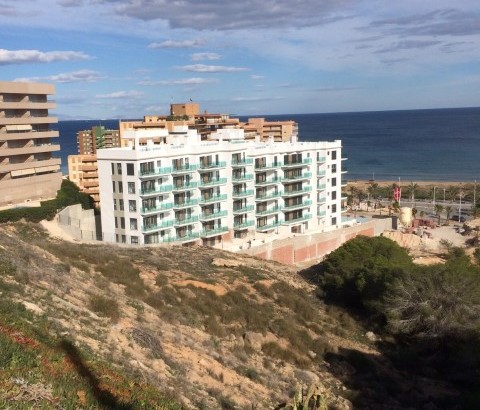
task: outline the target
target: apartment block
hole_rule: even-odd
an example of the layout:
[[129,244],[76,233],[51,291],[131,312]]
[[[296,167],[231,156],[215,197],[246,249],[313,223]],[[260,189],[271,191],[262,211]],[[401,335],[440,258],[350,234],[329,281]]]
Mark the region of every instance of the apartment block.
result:
[[53,131],[50,127],[58,122],[57,118],[49,115],[49,110],[54,109],[56,105],[54,101],[48,99],[49,95],[55,94],[55,89],[53,85],[36,83],[0,82],[0,206],[8,206],[36,200],[43,200],[55,197],[61,184],[62,176],[60,171],[61,159],[52,157],[54,153],[60,151],[60,146],[55,140],[59,135],[58,131]]
[[246,241],[272,235],[286,236],[314,231],[328,231],[341,227],[342,146],[340,140],[329,142],[298,142],[295,137],[288,142],[262,142],[245,140],[243,129],[225,129],[212,135],[212,141],[202,141],[197,131],[184,126],[175,128],[174,132],[133,128],[125,133],[130,143],[129,147],[98,150],[97,155],[99,178],[103,236],[105,241],[134,244],[153,244],[162,243],[218,245],[228,241]]
[[252,139],[259,138],[261,142],[271,139],[275,142],[283,142],[290,141],[292,137],[298,137],[298,124],[294,121],[290,120],[282,121],[268,121],[261,117],[257,118],[249,118],[247,122],[240,125],[245,131],[245,139]]
[[78,153],[81,155],[88,155],[95,154],[98,148],[99,149],[116,147],[120,147],[120,130],[107,130],[102,126],[96,126],[89,130],[78,131],[77,135]]
[[97,159],[96,155],[69,155],[68,160],[69,180],[75,183],[79,187],[81,191],[91,196],[96,207],[100,207],[100,200],[99,189],[98,174]]

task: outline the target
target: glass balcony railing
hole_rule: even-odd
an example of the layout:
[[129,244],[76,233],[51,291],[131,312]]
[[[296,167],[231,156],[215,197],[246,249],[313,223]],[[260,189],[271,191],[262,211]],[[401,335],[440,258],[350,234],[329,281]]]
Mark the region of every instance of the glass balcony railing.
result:
[[248,196],[252,196],[254,193],[254,191],[252,190],[242,190],[240,191],[235,191],[232,193],[232,197],[235,198],[239,198]]
[[281,196],[282,194],[282,192],[274,192],[272,193],[260,194],[255,197],[256,202],[257,201],[262,201],[277,198]]
[[234,223],[234,229],[245,229],[249,227],[254,226],[254,221],[252,220],[248,221],[246,221],[239,223]]
[[220,195],[214,195],[207,197],[208,196],[204,196],[200,199],[200,203],[203,204],[216,202],[223,201],[227,199],[227,194],[224,194]]
[[174,174],[176,173],[191,172],[195,171],[198,169],[198,165],[196,164],[186,164],[182,165],[179,165],[175,166],[175,164],[172,168],[172,171],[170,171]]
[[272,178],[266,179],[261,181],[257,181],[256,180],[255,185],[260,186],[271,185],[280,183],[283,180],[279,177],[274,177]]
[[255,164],[255,171],[260,171],[264,170],[273,169],[280,167],[282,164],[279,162],[275,163],[268,163],[270,164],[265,163]]
[[174,224],[175,226],[179,226],[192,224],[198,222],[199,219],[198,216],[193,216],[191,217],[190,217],[182,219],[175,219]]
[[312,163],[312,159],[310,158],[304,158],[304,159],[300,161],[284,162],[282,165],[283,168],[290,167],[302,166],[303,165],[310,164]]
[[143,189],[140,190],[140,195],[143,196],[151,195],[153,194],[164,193],[172,191],[173,186],[171,185],[163,185],[151,188]]
[[253,179],[253,174],[244,174],[246,175],[236,176],[232,176],[232,180],[233,182],[237,182],[248,181]]
[[200,232],[200,236],[202,237],[206,237],[219,235],[228,231],[228,227],[215,227],[217,228],[209,229],[204,229]]
[[318,213],[317,211],[317,216],[320,217],[325,217],[326,215],[326,211],[319,211]]
[[198,205],[198,200],[196,199],[191,199],[193,200],[179,201],[178,201],[173,204],[173,208],[179,209],[182,208],[192,207],[193,206]]
[[292,196],[309,192],[313,189],[312,188],[311,186],[306,186],[302,188],[297,190],[293,190],[287,191],[287,190],[283,192],[282,196]]
[[199,238],[199,233],[195,232],[193,232],[182,236],[164,237],[162,242],[168,242],[166,243],[175,242],[185,242],[195,240]]
[[324,170],[320,170],[317,172],[317,176],[322,177],[326,175],[326,171]]
[[322,190],[326,189],[326,184],[317,184],[317,190]]
[[141,171],[140,172],[140,177],[146,177],[164,175],[169,174],[173,171],[171,167],[164,167],[162,168],[154,168]]
[[279,221],[260,226],[257,225],[256,230],[260,232],[262,232],[274,229],[279,226],[284,222],[282,221]]
[[231,162],[232,167],[241,167],[247,165],[253,164],[253,159],[251,158],[243,158],[241,159],[236,159]]
[[282,179],[282,182],[286,183],[288,182],[305,179],[310,179],[312,175],[312,173],[310,172],[305,172],[301,174],[303,175],[288,176],[284,176]]
[[271,207],[271,208],[259,211],[257,209],[256,214],[256,216],[261,216],[278,213],[279,212],[284,208],[280,206],[276,206],[278,207]]
[[200,217],[200,220],[205,221],[209,220],[216,219],[227,216],[228,212],[226,210],[222,210],[220,211],[209,213],[202,213]]
[[204,163],[200,163],[199,168],[199,170],[213,169],[218,168],[222,168],[226,167],[226,162],[222,162],[224,161],[220,162]]
[[173,221],[171,220],[167,221],[161,221],[156,224],[146,225],[147,226],[142,226],[142,232],[149,232],[163,229],[174,226],[173,225]]
[[284,224],[292,224],[302,222],[308,220],[312,218],[312,215],[310,214],[306,214],[302,216],[301,217],[289,219],[290,220],[285,219]]
[[173,208],[173,203],[162,203],[160,204],[159,204],[154,207],[142,207],[141,210],[141,214],[146,214],[150,213],[161,212]]
[[197,188],[199,184],[196,182],[191,181],[191,182],[186,183],[182,184],[176,184],[174,185],[172,190],[175,191],[191,190],[192,189]]
[[227,178],[215,178],[215,179],[200,181],[199,186],[200,187],[207,187],[219,185],[226,184],[227,180]]
[[326,197],[322,196],[323,197],[319,197],[317,201],[319,204],[327,203],[326,202]]
[[309,206],[312,204],[312,200],[305,200],[300,203],[296,204],[289,205],[285,204],[283,208],[286,211],[288,211],[305,207]]
[[317,162],[324,162],[326,161],[326,157],[317,157]]
[[249,212],[254,210],[254,205],[247,205],[242,207],[236,208],[233,209],[233,213],[244,213]]

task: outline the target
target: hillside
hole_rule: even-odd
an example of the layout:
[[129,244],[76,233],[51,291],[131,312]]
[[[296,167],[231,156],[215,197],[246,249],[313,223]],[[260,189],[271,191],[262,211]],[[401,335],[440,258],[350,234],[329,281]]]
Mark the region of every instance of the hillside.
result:
[[0,408],[62,408],[95,407],[118,408],[272,409],[293,397],[297,384],[319,386],[331,409],[368,408],[399,409],[418,404],[437,408],[438,403],[451,404],[457,392],[435,379],[414,379],[404,370],[399,370],[375,347],[375,336],[366,337],[367,330],[339,308],[327,307],[315,295],[315,287],[303,279],[293,267],[201,247],[136,248],[68,243],[50,237],[36,224],[17,223],[0,225],[0,366],[6,370],[0,374]]

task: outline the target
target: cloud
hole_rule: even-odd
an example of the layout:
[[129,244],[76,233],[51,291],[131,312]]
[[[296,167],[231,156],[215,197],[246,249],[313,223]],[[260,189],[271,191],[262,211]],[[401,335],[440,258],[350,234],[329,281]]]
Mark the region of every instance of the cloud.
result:
[[142,92],[137,91],[133,90],[129,90],[131,91],[120,91],[114,92],[107,94],[100,94],[95,96],[96,98],[101,99],[113,99],[134,98],[139,98],[143,96],[145,94]]
[[198,40],[166,40],[162,42],[159,43],[155,42],[148,45],[148,48],[154,49],[163,48],[191,48],[198,47],[204,45],[204,40],[200,40],[196,39]]
[[210,84],[218,81],[215,79],[210,79],[195,77],[190,78],[173,80],[146,80],[136,83],[142,85],[148,86],[163,85],[195,85]]
[[197,64],[192,65],[187,65],[179,67],[178,68],[183,71],[193,72],[210,73],[217,73],[234,72],[238,72],[247,71],[250,69],[242,67],[222,66],[211,65]]
[[44,52],[37,50],[12,50],[0,49],[0,65],[18,64],[37,63],[49,63],[57,61],[85,60],[90,58],[92,58],[83,52],[71,51],[58,51]]
[[238,96],[240,97],[235,97],[230,101],[237,102],[250,102],[265,101],[278,100],[282,100],[286,98],[282,96],[266,97],[268,96],[262,97],[257,96],[249,97],[244,97]]
[[432,40],[406,40],[402,41],[392,44],[391,46],[385,47],[374,52],[381,53],[395,52],[401,50],[419,49],[423,49],[437,45],[442,43],[442,41]]
[[324,92],[339,92],[348,91],[359,90],[362,88],[353,86],[351,87],[325,87],[317,88],[311,91]]
[[265,78],[265,76],[259,75],[255,75],[253,74],[249,77],[253,80],[260,80]]
[[60,83],[86,82],[94,82],[99,80],[103,78],[99,72],[90,70],[80,70],[72,72],[66,73],[62,73],[55,75],[50,76],[40,77],[18,78],[13,81],[25,82],[29,82],[48,81]]
[[358,2],[354,0],[299,0],[268,0],[246,0],[242,2],[210,0],[155,1],[149,0],[127,0],[120,2],[116,0],[99,0],[104,4],[111,4],[117,14],[127,16],[145,21],[160,20],[168,21],[171,28],[189,28],[197,30],[228,30],[253,28],[258,29],[269,29],[273,27],[302,27],[330,23],[339,19],[348,18],[342,15],[349,6],[353,6]]
[[209,61],[218,60],[222,57],[220,55],[216,53],[211,53],[205,52],[203,53],[195,53],[191,55],[191,60],[194,61],[200,61],[207,60]]
[[58,4],[64,7],[82,7],[83,5],[83,0],[61,0],[57,2],[59,3]]

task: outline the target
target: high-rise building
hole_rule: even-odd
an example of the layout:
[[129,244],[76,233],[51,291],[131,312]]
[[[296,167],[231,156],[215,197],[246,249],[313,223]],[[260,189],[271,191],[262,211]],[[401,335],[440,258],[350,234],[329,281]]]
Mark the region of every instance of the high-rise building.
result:
[[60,151],[60,145],[54,140],[59,137],[59,132],[51,129],[52,124],[58,123],[58,119],[49,115],[49,110],[55,108],[55,103],[47,98],[55,93],[54,85],[36,83],[0,82],[0,206],[6,206],[24,203],[28,201],[43,200],[55,197],[61,185],[62,175],[60,171],[61,159],[52,157],[54,153]]
[[199,243],[205,245],[214,245],[224,241],[249,238],[264,234],[289,234],[332,230],[341,226],[341,180],[342,174],[341,141],[323,142],[297,142],[295,137],[289,142],[270,142],[245,141],[243,129],[222,129],[210,136],[216,141],[202,141],[197,131],[184,126],[175,128],[173,132],[166,130],[133,129],[124,132],[131,146],[97,151],[102,218],[103,240],[114,242],[137,244],[172,243]]
[[86,155],[95,154],[97,149],[117,147],[120,147],[120,134],[119,130],[107,130],[102,126],[95,126],[90,130],[86,130],[78,131],[77,135],[78,153],[81,155]]
[[95,207],[99,207],[100,203],[98,175],[97,160],[96,155],[69,155],[68,158],[69,180],[76,184],[80,189],[83,192],[89,195],[93,199]]

